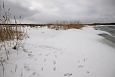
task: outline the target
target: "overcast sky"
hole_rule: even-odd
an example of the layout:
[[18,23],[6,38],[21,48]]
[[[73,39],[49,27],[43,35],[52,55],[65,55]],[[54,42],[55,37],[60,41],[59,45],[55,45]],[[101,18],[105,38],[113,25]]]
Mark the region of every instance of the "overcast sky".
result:
[[[115,22],[115,0],[5,0],[5,4],[7,8],[8,7],[12,9],[12,11],[13,15],[18,16],[22,16],[23,18],[23,22],[28,23],[47,23],[61,21],[65,20],[70,21],[78,21],[91,23],[94,22]],[[3,0],[0,0],[1,1]]]

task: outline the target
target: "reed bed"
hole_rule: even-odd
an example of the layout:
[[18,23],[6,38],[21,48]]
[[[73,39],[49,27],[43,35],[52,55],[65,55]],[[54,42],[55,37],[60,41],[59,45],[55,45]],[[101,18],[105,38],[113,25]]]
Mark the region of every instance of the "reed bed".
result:
[[[14,26],[10,25],[0,25],[0,67],[1,65],[3,69],[3,73],[4,75],[5,68],[4,63],[10,59],[10,53],[12,53],[12,50],[17,51],[17,55],[18,53],[18,47],[22,45],[23,43],[22,41],[25,37],[26,39],[27,34],[25,28],[21,26],[17,25]],[[18,21],[15,16],[14,17],[12,13],[11,15],[10,8],[5,8],[5,4],[4,1],[1,5],[0,3],[0,24],[9,24],[13,23],[13,20],[15,24],[18,24]]]

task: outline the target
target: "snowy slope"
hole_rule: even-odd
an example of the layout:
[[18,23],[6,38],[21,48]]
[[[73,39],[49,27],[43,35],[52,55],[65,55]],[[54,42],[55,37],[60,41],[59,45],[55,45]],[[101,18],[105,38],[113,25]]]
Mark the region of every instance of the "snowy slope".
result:
[[[105,33],[107,32],[96,30],[92,29],[94,28],[90,28],[86,27],[88,28],[84,28],[81,30],[74,29],[66,30],[54,30],[45,28],[37,29],[27,28],[28,32],[29,38],[25,40],[24,46],[24,50],[23,48],[20,48],[18,52],[19,52],[17,56],[16,51],[11,49],[11,50],[16,53],[12,53],[10,56],[10,60],[5,63],[5,72],[4,77],[115,77],[115,45],[111,42],[107,40],[102,37],[97,35],[97,34],[101,33]],[[2,67],[0,67],[0,77],[3,77],[3,74]]]

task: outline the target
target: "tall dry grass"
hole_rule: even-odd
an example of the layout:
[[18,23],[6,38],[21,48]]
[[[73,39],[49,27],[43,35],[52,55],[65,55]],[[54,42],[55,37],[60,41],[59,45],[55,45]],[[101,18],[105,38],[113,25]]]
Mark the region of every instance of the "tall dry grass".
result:
[[54,23],[44,24],[38,24],[34,25],[36,24],[29,26],[32,28],[40,28],[47,27],[49,29],[61,30],[74,29],[82,29],[80,28],[84,27],[86,26],[81,23],[82,22],[75,21],[77,22],[73,21],[69,22],[70,21],[65,22],[67,21],[61,22],[62,21],[59,22],[58,20],[58,23]]
[[[0,66],[2,66],[3,70],[3,74],[4,76],[5,67],[4,66],[4,62],[10,59],[10,57],[9,56],[12,51],[10,50],[13,49],[14,49],[14,52],[16,49],[18,55],[18,48],[21,43],[22,45],[22,40],[24,39],[26,35],[25,30],[22,26],[14,25],[16,26],[8,25],[0,25]],[[17,24],[18,24],[15,15],[14,17],[12,13],[11,15],[10,8],[6,8],[5,5],[4,1],[1,5],[0,3],[0,24],[9,24],[13,23],[11,17],[15,19],[13,19],[16,25]]]
[[66,21],[68,22],[65,21],[63,22],[59,22],[52,25],[50,25],[46,26],[50,29],[54,29],[58,30],[62,29],[60,30],[73,29],[80,29],[85,26],[83,25],[79,22],[75,21],[77,22],[74,21],[72,22]]
[[[12,51],[10,50],[13,49],[14,49],[15,52],[16,50],[18,55],[18,48],[20,45],[20,44],[24,43],[22,41],[25,37],[26,35],[24,27],[16,25],[15,26],[9,25],[0,25],[0,66],[2,66],[3,70],[3,74],[4,76],[5,67],[4,66],[4,62],[10,59],[10,57],[9,56]],[[14,20],[15,24],[18,24],[17,20],[15,16],[14,17],[12,13],[11,15],[10,8],[6,8],[5,5],[4,1],[1,5],[0,3],[0,24],[9,24],[13,23],[12,20]],[[10,19],[13,18],[15,19]]]

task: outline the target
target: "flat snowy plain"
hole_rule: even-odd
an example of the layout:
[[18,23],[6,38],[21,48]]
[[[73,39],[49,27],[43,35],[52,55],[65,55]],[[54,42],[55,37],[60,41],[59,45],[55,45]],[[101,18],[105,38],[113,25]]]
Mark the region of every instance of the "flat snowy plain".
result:
[[24,41],[23,47],[20,47],[18,50],[18,55],[16,50],[10,49],[11,52],[9,56],[10,56],[10,60],[6,61],[4,65],[5,69],[4,76],[3,75],[3,71],[1,65],[0,68],[0,77],[115,77],[115,44],[98,35],[98,34],[103,33],[107,33],[107,32],[96,30],[95,30],[91,27],[85,27],[82,29],[78,29],[60,30],[56,30],[44,28],[38,28],[40,29],[34,28],[27,28],[27,30],[29,38],[28,38],[25,40]]

